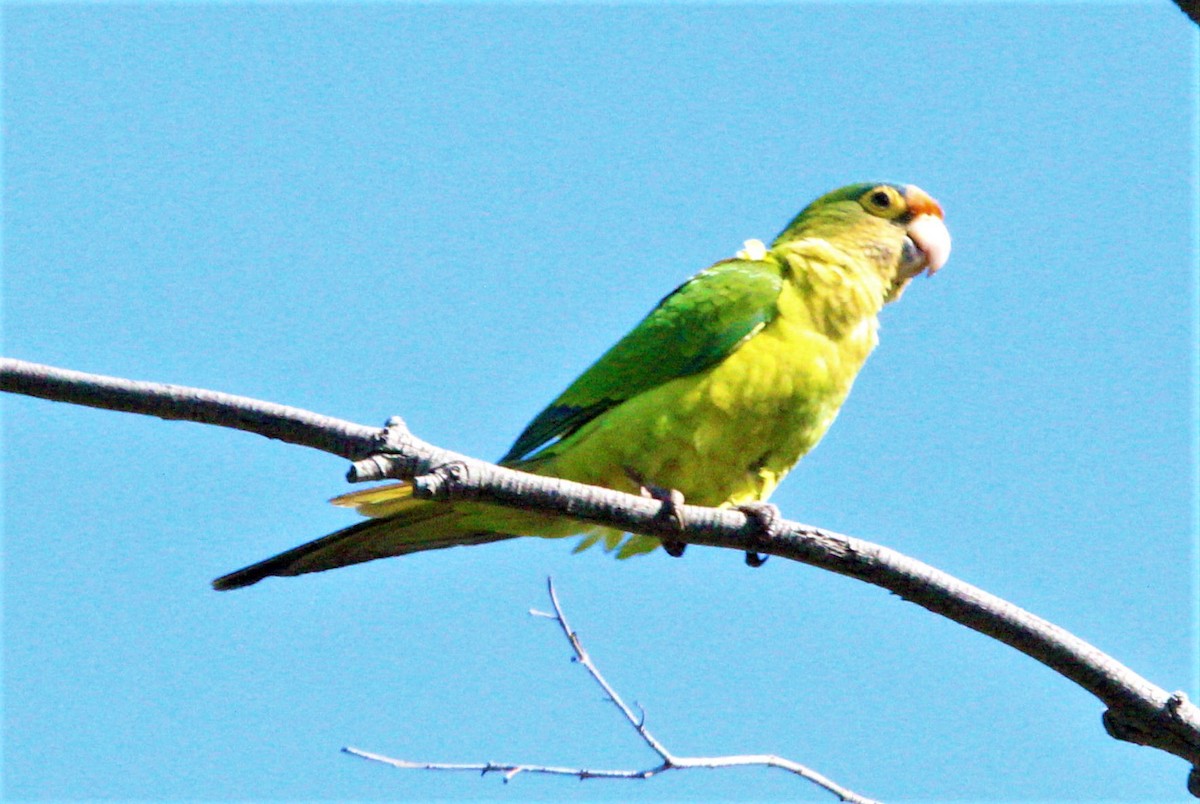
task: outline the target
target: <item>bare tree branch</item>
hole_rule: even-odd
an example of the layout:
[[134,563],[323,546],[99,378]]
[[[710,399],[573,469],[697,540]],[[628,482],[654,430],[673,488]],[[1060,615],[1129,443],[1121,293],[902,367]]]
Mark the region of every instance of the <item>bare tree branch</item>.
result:
[[354,482],[392,477],[412,481],[416,496],[444,501],[479,499],[503,505],[541,511],[682,542],[769,554],[810,564],[885,588],[927,609],[1001,641],[1038,660],[1099,698],[1108,707],[1103,722],[1112,737],[1165,750],[1190,762],[1189,791],[1200,798],[1200,711],[1182,692],[1168,693],[1078,637],[1012,604],[923,563],[882,546],[817,527],[784,520],[775,521],[768,535],[755,519],[737,510],[678,506],[684,526],[680,532],[662,513],[663,502],[554,478],[534,476],[437,448],[411,435],[397,418],[382,431],[284,406],[202,390],[89,375],[10,359],[0,359],[0,390],[93,406],[232,427],[306,446],[355,460],[348,477]]
[[819,773],[798,763],[773,755],[733,755],[710,757],[686,757],[673,755],[645,726],[644,717],[636,716],[596,667],[575,631],[569,626],[551,578],[546,582],[554,614],[531,610],[531,614],[555,620],[574,651],[576,661],[583,666],[642,739],[663,761],[657,766],[639,770],[606,770],[552,766],[524,763],[457,763],[415,762],[397,759],[351,747],[341,749],[346,753],[399,768],[442,771],[470,771],[483,774],[501,772],[506,783],[520,773],[531,773],[577,777],[581,779],[598,778],[621,779],[648,779],[668,771],[697,768],[716,769],[732,767],[759,766],[780,768],[805,778],[850,804],[878,804],[873,801],[841,786]]
[[1194,22],[1200,25],[1200,3],[1196,0],[1174,0],[1175,4]]
[[275,439],[312,448],[353,460],[363,458],[381,447],[380,430],[290,407],[203,389],[159,383],[142,382],[69,370],[8,358],[0,358],[0,390],[57,401],[117,411],[149,415],[168,420],[183,420],[244,430]]

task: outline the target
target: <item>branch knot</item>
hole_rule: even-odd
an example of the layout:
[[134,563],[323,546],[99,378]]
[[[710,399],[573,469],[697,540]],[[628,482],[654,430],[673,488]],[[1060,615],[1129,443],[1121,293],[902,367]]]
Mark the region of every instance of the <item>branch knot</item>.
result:
[[1194,784],[1200,783],[1200,745],[1195,738],[1195,722],[1199,713],[1183,691],[1173,692],[1156,712],[1145,714],[1142,710],[1110,708],[1103,713],[1102,720],[1106,731],[1114,738],[1135,744],[1151,746],[1167,751],[1190,761],[1194,766],[1188,780],[1189,791],[1200,797],[1192,788]]
[[414,496],[423,499],[446,501],[453,499],[475,499],[479,497],[477,486],[473,481],[471,466],[465,461],[452,461],[436,467],[427,473],[414,478],[412,482]]
[[372,435],[369,455],[353,462],[347,473],[347,481],[352,482],[362,482],[375,481],[391,478],[405,479],[426,470],[424,462],[415,456],[420,452],[414,448],[416,441],[401,417],[393,416],[388,419],[384,427]]

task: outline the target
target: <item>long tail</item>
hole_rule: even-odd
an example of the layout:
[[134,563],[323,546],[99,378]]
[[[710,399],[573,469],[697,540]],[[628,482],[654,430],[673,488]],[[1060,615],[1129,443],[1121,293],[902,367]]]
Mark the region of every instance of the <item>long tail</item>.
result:
[[216,579],[211,583],[214,589],[223,591],[249,586],[269,576],[292,576],[331,569],[381,558],[462,545],[475,545],[512,538],[511,534],[474,531],[464,527],[460,511],[445,505],[417,500],[411,497],[411,488],[397,484],[347,495],[333,501],[338,504],[355,507],[362,513],[375,517],[299,546]]

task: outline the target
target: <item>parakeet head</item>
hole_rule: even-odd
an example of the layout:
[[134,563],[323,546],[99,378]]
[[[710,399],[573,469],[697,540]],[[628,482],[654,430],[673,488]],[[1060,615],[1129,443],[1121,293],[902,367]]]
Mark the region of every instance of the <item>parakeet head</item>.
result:
[[801,211],[776,239],[772,247],[808,238],[819,238],[842,250],[856,260],[861,259],[874,267],[887,283],[885,302],[897,300],[911,279],[922,272],[932,275],[944,265],[950,252],[950,236],[944,224],[942,208],[935,200],[917,186],[881,182],[849,185],[822,196]]

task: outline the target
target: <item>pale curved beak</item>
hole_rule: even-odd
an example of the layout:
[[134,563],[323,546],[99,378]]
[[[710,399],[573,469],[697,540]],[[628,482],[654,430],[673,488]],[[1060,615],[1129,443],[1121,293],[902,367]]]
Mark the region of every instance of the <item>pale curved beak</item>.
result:
[[914,184],[904,187],[904,196],[908,209],[914,216],[907,227],[902,269],[905,276],[912,277],[925,270],[930,277],[939,270],[948,259],[951,247],[951,239],[943,220],[943,212],[938,202]]
[[908,225],[904,253],[904,258],[908,275],[914,276],[924,270],[930,277],[945,265],[951,250],[951,240],[950,235],[940,215],[924,214],[913,219]]

